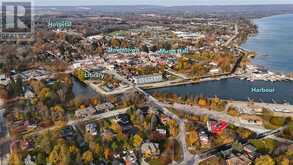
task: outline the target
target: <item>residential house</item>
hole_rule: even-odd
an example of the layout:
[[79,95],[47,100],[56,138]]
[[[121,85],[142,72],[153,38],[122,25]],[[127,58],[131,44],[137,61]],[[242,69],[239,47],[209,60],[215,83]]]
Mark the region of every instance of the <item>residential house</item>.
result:
[[95,106],[95,108],[97,112],[101,112],[110,111],[114,109],[115,107],[112,103],[108,102],[106,103],[105,103]]
[[252,146],[254,145],[249,144],[247,145],[245,145],[244,148],[243,147],[245,153],[252,159],[254,159],[256,156],[256,147]]
[[250,124],[258,125],[262,125],[263,123],[263,119],[261,117],[254,115],[241,115],[239,118],[241,123]]
[[97,110],[96,112],[96,109],[91,106],[89,107],[88,107],[84,109],[80,109],[75,111],[75,117],[78,118],[85,118],[93,115],[96,114]]
[[237,156],[233,155],[231,158],[227,159],[226,160],[227,165],[251,165],[252,163],[252,162],[249,158],[242,154],[243,155]]
[[97,125],[94,123],[89,123],[91,124],[87,124],[85,128],[86,128],[86,132],[90,133],[92,136],[96,136],[98,134],[97,129]]
[[159,144],[157,143],[151,143],[150,142],[142,144],[141,149],[141,151],[145,158],[156,157],[160,155],[160,153]]

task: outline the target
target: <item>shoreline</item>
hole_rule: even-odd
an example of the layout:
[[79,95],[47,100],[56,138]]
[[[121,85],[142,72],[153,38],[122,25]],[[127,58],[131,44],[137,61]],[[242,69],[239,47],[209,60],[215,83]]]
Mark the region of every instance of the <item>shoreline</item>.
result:
[[[278,70],[273,70],[263,64],[260,64],[252,62],[253,61],[255,57],[259,56],[263,55],[261,54],[255,50],[252,50],[248,48],[244,48],[243,45],[245,45],[251,38],[256,37],[259,33],[258,28],[259,30],[259,25],[256,24],[257,21],[260,20],[268,18],[272,18],[286,16],[293,16],[293,13],[286,13],[282,14],[278,14],[269,16],[265,16],[263,17],[250,19],[250,20],[257,28],[257,32],[254,34],[248,35],[248,37],[246,41],[239,45],[240,48],[244,50],[250,51],[254,51],[256,53],[254,57],[249,59],[253,60],[249,63],[252,65],[261,67],[266,69],[266,70],[275,74],[279,73],[281,74],[288,75],[293,74],[293,69],[292,71]],[[270,53],[267,54],[270,56]],[[265,55],[267,55],[266,53]]]

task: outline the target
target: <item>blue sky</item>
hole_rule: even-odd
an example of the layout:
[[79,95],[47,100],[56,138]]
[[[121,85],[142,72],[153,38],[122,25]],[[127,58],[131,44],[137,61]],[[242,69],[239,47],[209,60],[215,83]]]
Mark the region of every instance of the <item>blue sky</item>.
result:
[[[52,5],[56,6],[61,5],[72,5],[76,6],[89,5],[141,5],[139,4],[146,5],[163,5],[167,6],[182,5],[239,5],[260,4],[293,4],[293,0],[32,0],[36,6]],[[23,1],[21,0],[0,0],[0,2],[5,1]]]

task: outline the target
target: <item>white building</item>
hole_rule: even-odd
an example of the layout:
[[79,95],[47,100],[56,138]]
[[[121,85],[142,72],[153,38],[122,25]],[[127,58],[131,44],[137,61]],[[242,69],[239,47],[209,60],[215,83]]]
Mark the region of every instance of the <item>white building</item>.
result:
[[149,75],[135,76],[133,79],[135,84],[141,84],[154,83],[163,81],[163,79],[162,74],[151,74],[153,75]]
[[0,74],[0,84],[2,85],[6,85],[4,86],[8,85],[8,84],[10,80],[10,78],[9,78],[4,74]]

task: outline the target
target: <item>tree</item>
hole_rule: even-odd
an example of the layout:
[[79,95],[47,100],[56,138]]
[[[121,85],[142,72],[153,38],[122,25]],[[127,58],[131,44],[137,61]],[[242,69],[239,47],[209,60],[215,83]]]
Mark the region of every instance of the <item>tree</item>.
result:
[[22,158],[21,160],[21,155],[16,152],[12,152],[9,158],[9,165],[23,165]]
[[235,116],[233,117],[239,116],[239,112],[233,107],[229,107],[227,113],[231,116]]
[[23,93],[23,81],[21,76],[17,76],[16,81],[16,89],[15,89],[18,96],[22,95]]
[[189,133],[187,136],[187,140],[186,140],[188,145],[192,145],[196,143],[198,140],[199,139],[198,136],[197,132],[195,130],[190,132]]
[[273,117],[270,119],[270,123],[276,126],[280,126],[280,127],[284,125],[286,121],[286,118],[282,117]]
[[136,146],[136,148],[140,146],[143,141],[143,140],[137,133],[133,138],[133,144],[135,148]]
[[98,156],[101,152],[101,148],[99,144],[98,143],[90,142],[89,145],[90,150],[92,151],[94,155]]
[[87,78],[85,77],[86,75],[84,70],[79,68],[80,69],[75,69],[73,75],[74,73],[74,76],[78,78],[80,81],[83,81]]
[[264,139],[262,140],[251,140],[251,144],[253,144],[256,148],[259,151],[265,153],[272,153],[276,147],[277,145],[276,141],[275,141],[271,139]]
[[203,98],[200,98],[198,102],[198,105],[201,106],[207,106],[208,104],[208,103],[207,99]]
[[90,164],[93,160],[93,155],[91,151],[85,151],[87,152],[83,153],[82,158],[83,162],[86,164]]
[[107,148],[104,149],[104,156],[107,161],[110,157],[112,153],[111,149],[107,147]]
[[238,133],[240,137],[244,139],[250,137],[248,136],[252,135],[252,132],[249,130],[242,128],[238,128],[237,130],[237,134]]
[[70,165],[71,161],[72,162],[70,154],[68,151],[68,147],[65,145],[64,141],[60,141],[56,144],[58,145],[55,145],[53,149],[49,155],[48,161],[53,165],[60,165],[58,164],[66,165]]
[[149,48],[145,45],[142,46],[142,51],[148,53],[149,53]]
[[121,44],[119,40],[115,38],[112,38],[111,42],[111,46],[116,48],[121,46],[119,45]]
[[49,154],[52,150],[54,146],[53,134],[49,131],[47,132],[42,136],[38,139],[39,141],[38,143],[41,150],[42,150],[47,154]]
[[268,155],[263,155],[265,156],[261,156],[255,160],[255,165],[275,165],[275,163],[273,159]]
[[119,145],[118,147],[117,142],[113,141],[115,142],[112,142],[111,147],[111,148],[114,152],[118,149]]
[[46,165],[46,157],[45,153],[41,152],[38,152],[37,155],[36,160],[36,164],[41,165]]
[[158,117],[156,115],[152,115],[151,120],[151,129],[155,129],[156,125],[157,127],[158,121]]
[[121,46],[120,47],[124,48],[128,48],[128,42],[124,40],[121,42]]
[[277,165],[289,165],[290,164],[290,160],[288,159],[289,158],[284,155],[281,156],[277,157],[276,161]]

